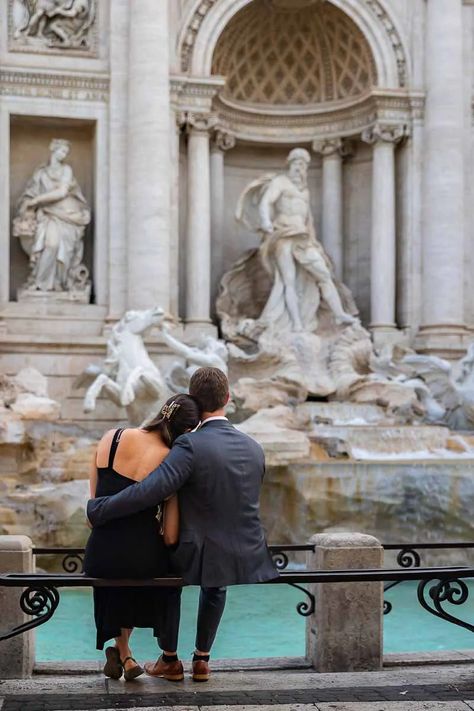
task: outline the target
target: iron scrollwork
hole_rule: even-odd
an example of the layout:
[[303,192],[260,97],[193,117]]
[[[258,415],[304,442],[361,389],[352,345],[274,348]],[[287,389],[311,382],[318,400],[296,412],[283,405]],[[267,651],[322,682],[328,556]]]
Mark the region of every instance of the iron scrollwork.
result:
[[22,593],[20,599],[20,605],[21,609],[24,613],[34,618],[16,627],[0,636],[0,642],[31,630],[47,622],[53,615],[57,608],[60,600],[60,596],[58,591],[55,587],[43,585],[34,585],[26,588]]
[[311,593],[305,588],[295,583],[290,583],[291,586],[303,592],[307,596],[308,600],[299,602],[296,607],[298,614],[304,617],[308,617],[315,613],[315,596]]
[[469,594],[469,589],[467,583],[463,580],[458,578],[454,578],[450,580],[438,580],[434,583],[433,580],[424,580],[419,583],[417,593],[419,601],[423,608],[435,616],[464,628],[474,633],[474,625],[464,621],[456,617],[443,609],[443,604],[447,603],[458,606],[463,604],[468,600]]
[[289,561],[287,554],[284,551],[280,550],[273,553],[272,554],[273,561],[277,569],[277,570],[281,571],[287,568]]
[[416,567],[420,567],[421,563],[421,559],[419,554],[415,549],[405,548],[400,550],[397,556],[397,562],[399,566],[405,569]]
[[[414,549],[406,547],[400,550],[397,555],[397,564],[402,568],[407,569],[421,566],[421,558],[418,552]],[[383,610],[383,615],[386,615],[392,612],[393,606],[390,602],[384,599]],[[397,581],[384,586],[384,593],[402,583],[404,581]]]
[[74,552],[73,554],[68,554],[63,558],[62,565],[63,570],[67,573],[83,573],[83,556]]

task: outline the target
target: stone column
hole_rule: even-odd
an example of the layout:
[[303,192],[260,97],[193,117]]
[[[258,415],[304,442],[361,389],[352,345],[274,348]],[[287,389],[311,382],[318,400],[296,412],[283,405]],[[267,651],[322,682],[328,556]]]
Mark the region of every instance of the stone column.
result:
[[[32,675],[35,660],[34,643],[34,632],[30,631],[0,643],[0,679],[10,678],[17,679],[26,678]],[[34,569],[32,550],[32,542],[28,537],[19,535],[11,536],[5,535],[0,537],[0,574],[13,573],[32,573]],[[0,630],[6,631],[26,622],[29,618],[22,612],[19,602],[22,591],[22,588],[6,588],[0,586]]]
[[342,168],[344,152],[344,144],[342,139],[329,139],[327,140],[317,140],[313,142],[313,151],[322,155],[322,164],[323,168],[322,183],[322,242],[332,261],[337,279],[343,280],[344,249],[343,224],[343,175]]
[[406,134],[406,127],[377,124],[362,134],[362,140],[373,145],[371,236],[371,328],[374,333],[374,338],[383,337],[394,333],[396,328],[396,234],[395,169],[395,146]]
[[464,127],[463,85],[464,81],[462,0],[427,0],[426,7],[425,81],[426,93],[424,132],[422,229],[423,237],[422,258],[423,266],[421,347],[430,350],[460,347],[464,325],[463,285],[464,181],[463,149]]
[[[382,668],[383,658],[383,582],[378,582],[356,583],[322,583],[310,586],[310,590],[315,596],[315,612],[308,618],[306,654],[316,671],[326,672],[376,671]],[[307,568],[314,571],[325,570],[368,569],[381,568],[383,563],[383,548],[377,539],[368,535],[356,533],[315,534],[309,541],[315,546],[315,551],[307,554]]]
[[127,306],[128,281],[127,272],[127,144],[128,134],[127,121],[128,99],[128,41],[130,17],[128,0],[119,0],[110,7],[110,88],[109,111],[109,267],[108,275],[109,283],[108,295],[109,299],[108,318],[112,320],[121,318]]
[[217,118],[213,115],[207,114],[188,113],[187,118],[188,140],[188,198],[187,221],[186,286],[186,322],[197,326],[210,324],[211,257],[211,204],[210,181],[210,130],[215,126]]
[[179,317],[180,267],[180,177],[180,140],[182,129],[185,124],[185,114],[175,107],[171,110],[170,117],[171,123],[170,146],[171,173],[170,174],[170,205],[171,209],[170,220],[170,310],[173,315]]
[[128,294],[128,307],[140,309],[158,305],[167,310],[169,306],[170,278],[170,165],[169,132],[170,119],[167,2],[157,3],[153,0],[134,0],[130,16],[129,32],[128,159],[128,239],[127,252]]
[[236,141],[233,135],[219,128],[213,134],[211,145],[210,170],[211,192],[211,293],[215,295],[222,272],[224,215],[224,201],[225,197],[224,188],[224,153],[235,146]]

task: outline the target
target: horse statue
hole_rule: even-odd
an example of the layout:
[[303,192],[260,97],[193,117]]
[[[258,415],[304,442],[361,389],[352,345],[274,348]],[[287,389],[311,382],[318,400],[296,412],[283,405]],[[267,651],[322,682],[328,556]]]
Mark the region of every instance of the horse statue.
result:
[[146,424],[157,414],[163,401],[170,395],[164,378],[159,369],[152,361],[146,349],[142,335],[153,326],[161,326],[167,317],[161,307],[144,310],[131,310],[126,312],[122,318],[113,328],[107,344],[106,357],[102,365],[90,364],[73,384],[75,388],[88,386],[84,399],[84,411],[88,413],[95,410],[97,399],[102,393],[118,406],[126,409],[129,421],[134,426]]
[[407,354],[399,362],[399,373],[396,380],[401,381],[406,386],[414,389],[425,411],[425,420],[434,424],[444,424],[455,430],[474,430],[474,341],[468,347],[466,355],[459,360],[453,363],[433,355]]

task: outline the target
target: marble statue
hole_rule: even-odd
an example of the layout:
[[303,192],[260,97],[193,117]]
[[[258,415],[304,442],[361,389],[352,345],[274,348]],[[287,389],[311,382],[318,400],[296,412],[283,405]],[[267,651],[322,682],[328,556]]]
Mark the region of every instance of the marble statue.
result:
[[22,293],[47,292],[68,293],[77,300],[88,302],[90,297],[90,284],[88,268],[83,264],[84,236],[85,228],[90,223],[91,214],[81,189],[74,176],[71,167],[64,162],[70,151],[70,143],[62,139],[53,139],[50,145],[50,159],[48,163],[39,167],[27,184],[18,202],[17,214],[13,221],[13,235],[19,238],[23,249],[30,258],[30,273]]
[[331,262],[323,247],[317,240],[312,218],[307,176],[310,155],[305,149],[295,148],[288,155],[288,169],[285,173],[264,175],[251,183],[240,197],[236,213],[237,220],[261,235],[261,245],[243,255],[223,277],[216,308],[229,352],[229,368],[232,376],[234,401],[242,414],[256,411],[262,407],[297,405],[309,396],[362,403],[383,403],[390,411],[403,413],[402,417],[408,419],[418,413],[419,403],[415,391],[372,370],[373,347],[370,336],[357,317],[357,308],[348,289],[336,279]]
[[95,0],[13,0],[12,12],[14,28],[14,39],[27,44],[37,44],[51,47],[85,49],[90,47],[89,32],[94,22],[96,13],[96,5]]
[[406,385],[415,389],[426,411],[425,419],[429,422],[444,424],[455,430],[474,430],[474,342],[469,344],[466,355],[456,363],[451,363],[439,357],[416,354],[409,354],[401,359],[399,379]]
[[184,367],[180,362],[174,362],[165,375],[166,382],[173,392],[187,392],[190,378],[199,367],[216,367],[228,374],[228,351],[224,342],[209,335],[202,334],[200,341],[196,346],[189,346],[170,334],[168,323],[164,320],[160,325],[160,333],[163,340],[173,353],[185,359]]
[[161,326],[166,316],[162,308],[154,308],[146,310],[127,311],[123,317],[113,328],[107,343],[106,357],[102,365],[89,365],[74,383],[76,388],[88,386],[84,399],[84,412],[91,412],[95,410],[97,399],[102,393],[118,406],[126,409],[129,421],[133,426],[141,425],[151,420],[158,412],[162,402],[170,394],[160,369],[153,363],[148,353],[143,340],[143,334],[153,326]]
[[317,315],[321,301],[325,302],[338,324],[352,324],[356,318],[345,310],[336,286],[329,259],[317,239],[312,217],[307,177],[310,155],[305,149],[297,148],[290,152],[287,159],[288,167],[287,172],[275,175],[265,175],[254,181],[244,190],[237,207],[236,218],[248,227],[260,233],[262,237],[260,249],[261,260],[272,281],[271,290],[259,320],[275,329],[289,329],[295,332],[314,331],[317,326]]

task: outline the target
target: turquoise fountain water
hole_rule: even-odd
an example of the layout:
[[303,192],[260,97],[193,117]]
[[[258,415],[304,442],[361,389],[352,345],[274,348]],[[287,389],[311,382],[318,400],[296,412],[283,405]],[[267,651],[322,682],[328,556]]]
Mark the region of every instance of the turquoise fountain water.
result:
[[[278,585],[274,586],[243,586],[230,588],[227,607],[214,650],[214,658],[247,658],[281,656],[303,656],[305,648],[305,620],[296,613],[295,606],[302,598],[302,593],[290,587]],[[386,597],[393,605],[393,612],[384,618],[384,652],[391,653],[474,648],[474,637],[470,632],[433,617],[421,608],[417,600],[415,583],[406,583],[390,591]],[[63,590],[59,608],[52,620],[37,631],[37,661],[102,659],[102,653],[95,650],[95,631],[92,613],[92,593],[86,590]],[[179,651],[184,659],[189,658],[193,648],[198,589],[188,588],[183,591],[183,607]],[[133,637],[133,651],[139,660],[152,659],[158,651],[150,630],[136,630]],[[474,584],[471,588],[471,601],[452,612],[471,622],[474,618]]]

